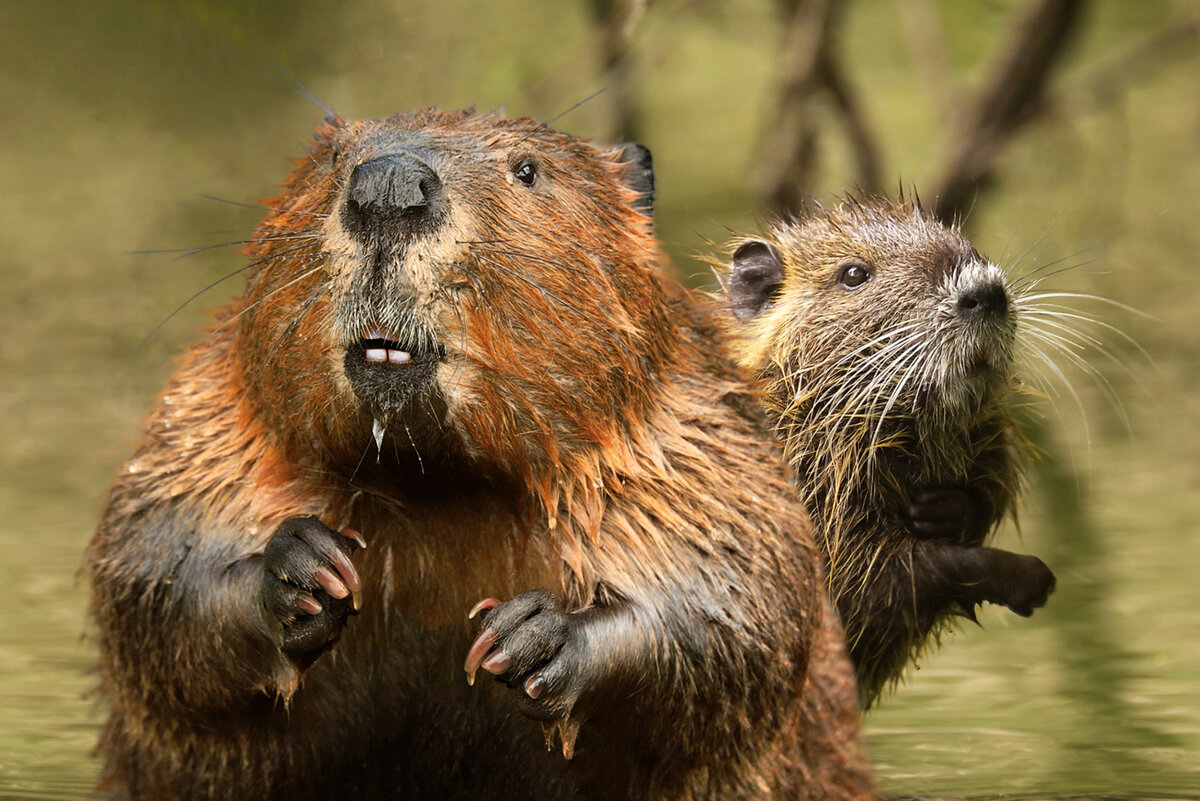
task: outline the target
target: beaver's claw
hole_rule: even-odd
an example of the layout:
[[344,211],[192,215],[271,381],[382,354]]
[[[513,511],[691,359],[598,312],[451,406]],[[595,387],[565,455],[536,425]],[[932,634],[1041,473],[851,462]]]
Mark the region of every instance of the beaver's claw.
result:
[[268,613],[276,618],[283,627],[279,645],[282,651],[303,667],[307,667],[339,637],[347,614],[356,613],[361,603],[361,586],[359,576],[349,556],[365,544],[358,532],[348,529],[340,533],[328,528],[314,517],[292,517],[280,524],[266,545],[263,557],[263,581],[260,600]]
[[577,627],[558,600],[546,590],[534,590],[521,594],[506,602],[488,598],[476,605],[470,616],[484,612],[483,625],[468,652],[464,665],[469,684],[473,682],[479,668],[494,675],[497,680],[517,691],[523,713],[547,724],[547,745],[555,727],[562,733],[564,754],[570,757],[573,746],[574,727],[566,722],[586,682]]

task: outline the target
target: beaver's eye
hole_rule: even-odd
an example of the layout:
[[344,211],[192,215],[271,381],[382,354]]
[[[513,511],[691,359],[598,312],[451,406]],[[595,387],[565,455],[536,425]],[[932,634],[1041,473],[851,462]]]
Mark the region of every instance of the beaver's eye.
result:
[[844,289],[851,290],[856,289],[869,281],[872,277],[872,273],[866,266],[856,263],[852,263],[842,267],[838,275],[838,280],[840,284]]
[[530,162],[523,162],[514,169],[513,173],[516,179],[527,186],[532,186],[536,182],[538,174],[536,166]]

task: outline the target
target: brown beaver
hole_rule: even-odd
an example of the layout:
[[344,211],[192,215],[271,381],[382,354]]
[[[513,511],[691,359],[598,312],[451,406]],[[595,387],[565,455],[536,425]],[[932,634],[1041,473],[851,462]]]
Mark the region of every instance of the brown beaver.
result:
[[[604,149],[525,119],[426,110],[373,121],[327,120],[246,249],[252,262],[245,294],[225,309],[207,339],[190,349],[150,416],[143,438],[116,485],[89,554],[109,718],[99,747],[108,756],[102,787],[118,798],[520,798],[862,798],[874,794],[861,749],[853,675],[820,574],[820,557],[784,463],[744,377],[723,347],[718,311],[665,280],[650,218],[653,178],[648,151],[633,145]],[[570,760],[543,747],[540,722],[559,734]],[[473,676],[480,663],[501,680],[467,686],[463,661]],[[466,612],[489,595],[481,634]]]
[[1012,368],[1021,308],[1002,271],[979,254],[957,228],[943,226],[915,203],[866,197],[828,209],[814,205],[794,221],[776,226],[766,237],[743,239],[733,252],[728,294],[736,316],[744,322],[740,360],[766,380],[765,404],[795,468],[799,490],[815,520],[833,594],[842,618],[864,701],[872,702],[954,615],[973,617],[977,604],[994,602],[1026,616],[1045,602],[1056,581],[1041,559],[981,546],[989,532],[1013,507],[1020,480],[1018,448],[1022,441],[1009,412],[1018,386]]

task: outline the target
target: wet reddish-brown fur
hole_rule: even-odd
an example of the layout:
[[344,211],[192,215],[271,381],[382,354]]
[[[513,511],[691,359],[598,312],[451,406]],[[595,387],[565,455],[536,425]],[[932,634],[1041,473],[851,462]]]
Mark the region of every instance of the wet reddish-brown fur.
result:
[[[826,598],[807,519],[745,382],[723,349],[717,313],[664,280],[656,245],[614,154],[526,120],[429,111],[322,127],[246,250],[254,265],[244,295],[224,310],[210,336],[190,349],[151,413],[142,440],[117,482],[89,554],[101,643],[103,695],[113,710],[103,736],[106,791],[119,798],[401,798],[716,797],[859,798],[873,793],[860,746],[851,670]],[[456,158],[451,234],[414,245],[406,263],[420,315],[446,346],[437,395],[419,399],[401,421],[392,419],[377,462],[370,413],[354,395],[340,366],[345,344],[333,331],[359,265],[336,214],[349,158],[368,158],[373,135],[405,130]],[[468,688],[460,667],[474,630],[465,613],[480,597],[509,597],[541,586],[561,596],[569,610],[621,603],[638,623],[624,643],[634,665],[581,701],[575,759],[543,751],[539,725],[518,715],[509,689],[487,681]],[[281,520],[311,514],[333,529],[356,527],[370,546],[353,557],[363,583],[363,605],[332,649],[305,670],[284,656],[257,599],[262,550]],[[551,200],[493,186],[506,152],[523,148],[543,159]]]

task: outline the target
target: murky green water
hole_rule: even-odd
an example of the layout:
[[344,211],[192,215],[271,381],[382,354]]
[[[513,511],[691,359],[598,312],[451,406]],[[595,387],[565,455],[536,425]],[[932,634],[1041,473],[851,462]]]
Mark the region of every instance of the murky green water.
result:
[[[201,313],[238,291],[232,283],[211,291],[137,351],[140,340],[191,293],[241,264],[229,248],[182,259],[130,252],[234,241],[252,229],[257,213],[202,198],[202,194],[246,202],[272,193],[321,112],[262,74],[284,65],[345,116],[377,115],[413,105],[508,107],[511,112],[550,117],[601,87],[586,15],[572,3],[508,2],[483,11],[469,2],[362,3],[334,15],[314,1],[288,4],[184,0],[179,3],[6,3],[0,6],[0,108],[6,109],[0,161],[0,580],[0,799],[73,799],[86,795],[98,768],[89,754],[101,716],[90,696],[95,645],[85,637],[87,588],[76,574],[105,492],[177,347],[205,324]],[[1058,285],[1122,300],[1150,316],[1094,307],[1146,347],[1153,365],[1107,338],[1125,366],[1091,355],[1121,399],[1128,425],[1093,381],[1072,372],[1082,410],[1067,394],[1045,413],[1034,436],[1043,449],[1024,508],[1022,532],[1002,532],[1000,545],[1041,554],[1060,576],[1053,602],[1028,621],[988,610],[982,624],[953,635],[894,696],[868,715],[871,746],[887,789],[920,794],[1054,796],[1082,794],[1200,796],[1200,396],[1196,303],[1200,286],[1200,58],[1194,52],[1142,77],[1123,98],[1075,106],[1019,143],[1003,162],[1002,186],[977,206],[969,226],[982,250],[1009,263],[1028,248],[1027,268],[1058,259],[1079,266]],[[756,131],[769,121],[767,95],[776,34],[764,9],[685,11],[678,0],[652,10],[637,41],[645,141],[654,149],[660,185],[660,230],[684,276],[703,272],[690,255],[756,219],[748,191]],[[936,115],[895,35],[897,3],[861,0],[851,18],[852,70],[886,146],[889,173],[921,186],[937,148]],[[1091,63],[1170,16],[1171,3],[1110,3],[1099,6],[1066,77],[1083,80]],[[1007,3],[945,13],[957,78],[969,83],[1006,18]],[[603,96],[557,123],[571,132],[608,137]],[[848,180],[845,153],[832,146],[825,160],[824,183],[832,193]]]

